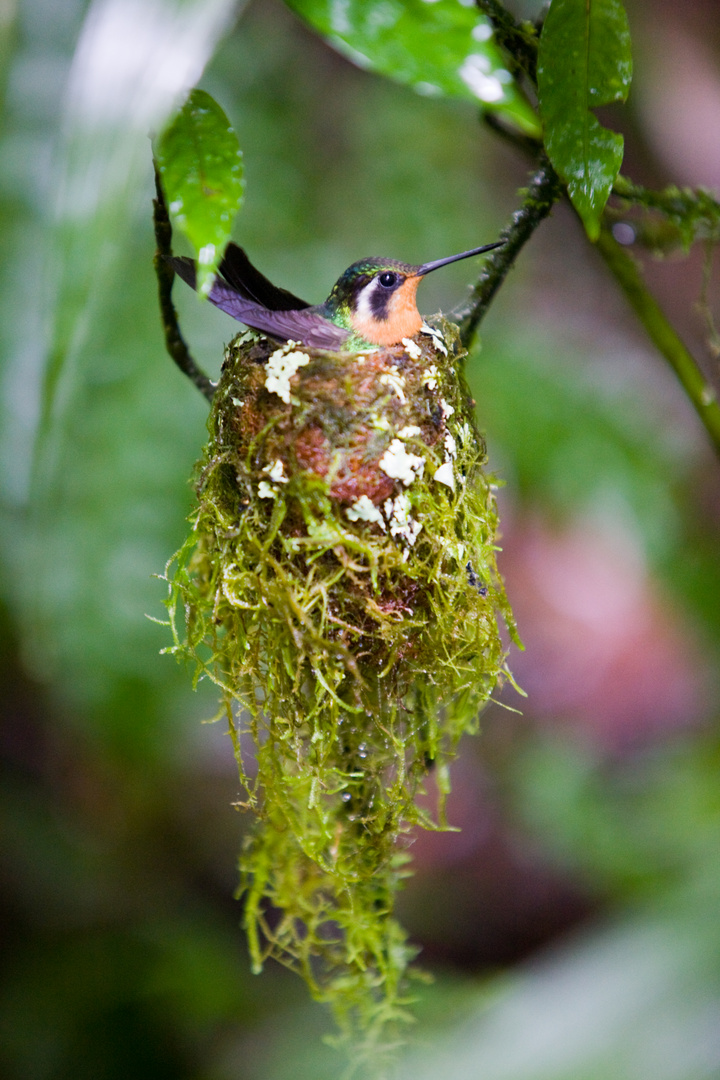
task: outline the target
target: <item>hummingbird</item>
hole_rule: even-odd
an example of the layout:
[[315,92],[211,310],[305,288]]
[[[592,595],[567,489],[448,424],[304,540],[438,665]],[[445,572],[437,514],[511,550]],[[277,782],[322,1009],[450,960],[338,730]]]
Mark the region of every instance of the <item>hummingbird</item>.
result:
[[[412,265],[390,259],[370,257],[354,262],[338,279],[324,303],[312,306],[285,289],[275,286],[253,266],[244,250],[232,241],[227,247],[208,298],[213,304],[250,328],[259,330],[280,341],[293,340],[311,348],[341,351],[400,344],[403,339],[413,337],[424,325],[416,303],[416,291],[422,278],[438,268],[501,247],[503,240],[420,265]],[[188,257],[169,257],[175,272],[192,288],[196,287],[195,262]]]

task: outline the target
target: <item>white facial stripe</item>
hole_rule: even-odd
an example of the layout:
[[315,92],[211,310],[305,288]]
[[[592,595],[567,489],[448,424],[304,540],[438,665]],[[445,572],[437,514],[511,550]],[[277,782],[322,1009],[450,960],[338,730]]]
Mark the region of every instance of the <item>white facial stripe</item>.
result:
[[377,288],[381,288],[376,278],[373,278],[360,292],[357,297],[355,316],[359,322],[366,323],[375,321],[377,317],[374,312],[372,307],[371,298]]

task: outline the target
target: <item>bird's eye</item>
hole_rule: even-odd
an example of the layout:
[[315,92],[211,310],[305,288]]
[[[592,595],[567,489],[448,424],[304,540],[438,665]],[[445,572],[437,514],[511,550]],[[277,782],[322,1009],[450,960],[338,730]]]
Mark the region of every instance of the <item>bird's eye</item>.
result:
[[385,271],[379,275],[378,280],[382,287],[389,288],[397,284],[397,274],[390,271]]

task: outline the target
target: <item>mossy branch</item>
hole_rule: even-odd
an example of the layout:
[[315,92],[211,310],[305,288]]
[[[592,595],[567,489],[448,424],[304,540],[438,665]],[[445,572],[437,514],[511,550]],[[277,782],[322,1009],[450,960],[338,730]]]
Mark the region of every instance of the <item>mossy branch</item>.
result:
[[711,238],[716,239],[720,238],[720,202],[713,193],[703,188],[682,188],[672,185],[660,191],[655,191],[641,186],[619,174],[613,187],[613,194],[633,205],[641,206],[645,209],[659,212],[680,227],[691,225],[693,229],[693,239]]
[[554,204],[563,195],[563,186],[548,160],[544,158],[530,181],[522,206],[513,214],[511,220],[499,235],[505,242],[501,248],[496,249],[486,261],[481,276],[473,288],[467,305],[457,313],[462,343],[466,349],[471,346],[480,323],[521,249],[541,222],[548,216]]
[[168,259],[172,252],[172,229],[157,168],[155,166],[155,177],[156,197],[153,201],[153,220],[156,245],[154,265],[158,283],[158,297],[167,352],[180,369],[204,395],[208,400],[212,402],[216,386],[198,366],[191,355],[180,330],[176,312],[171,295],[175,273]]
[[714,390],[642,279],[640,266],[627,250],[614,239],[609,228],[604,225],[597,243],[597,248],[652,341],[674,370],[712,440],[716,450],[720,453],[720,407]]
[[[661,255],[674,248],[683,247],[687,250],[696,241],[715,243],[720,239],[720,203],[713,193],[702,188],[679,188],[675,184],[659,191],[644,188],[620,174],[613,185],[613,193],[620,201],[621,212],[626,212],[628,208],[638,207],[646,213],[637,231],[638,242],[652,251]],[[663,224],[659,229],[657,224],[658,220]]]

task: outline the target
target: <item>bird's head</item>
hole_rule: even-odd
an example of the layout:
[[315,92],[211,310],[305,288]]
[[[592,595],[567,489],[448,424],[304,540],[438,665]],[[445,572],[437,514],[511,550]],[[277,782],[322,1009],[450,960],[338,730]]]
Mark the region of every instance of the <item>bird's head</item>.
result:
[[351,265],[335,284],[326,305],[330,313],[338,318],[360,338],[379,346],[391,346],[400,343],[403,338],[412,337],[420,330],[423,321],[417,307],[416,294],[419,283],[426,274],[444,265],[486,252],[500,246],[502,242],[498,242],[452,256],[417,266],[392,260],[373,257],[361,260]]

